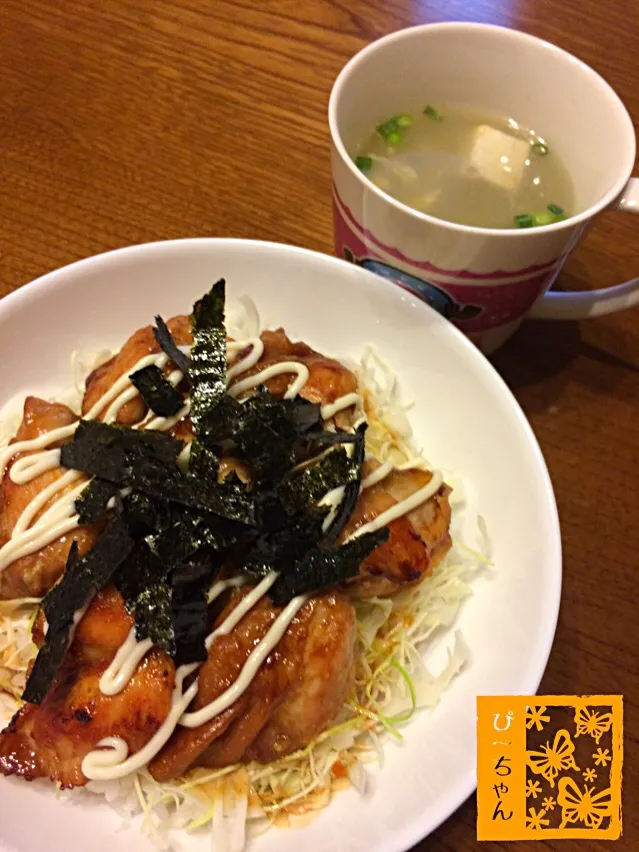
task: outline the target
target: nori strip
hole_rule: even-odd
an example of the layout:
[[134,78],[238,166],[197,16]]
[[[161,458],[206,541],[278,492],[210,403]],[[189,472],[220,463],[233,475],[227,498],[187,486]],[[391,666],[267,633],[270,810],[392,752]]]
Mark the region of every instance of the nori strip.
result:
[[145,494],[133,490],[128,496],[120,498],[117,502],[117,509],[120,516],[128,528],[131,535],[136,539],[142,538],[154,532],[159,524],[164,508],[163,504],[153,500]]
[[113,517],[91,550],[69,570],[69,562],[61,580],[43,599],[42,606],[50,628],[55,630],[56,626],[71,621],[75,612],[85,606],[91,595],[104,587],[111,579],[116,570],[132,551],[135,543],[123,521],[118,517]]
[[[173,504],[159,508],[156,532],[139,542],[131,555],[116,574],[114,581],[124,598],[127,609],[134,615],[138,640],[149,637],[172,655],[187,655],[188,637],[180,612],[181,606],[190,607],[192,599],[196,599],[195,609],[202,608],[198,602],[213,580],[213,546],[226,547],[234,540],[227,528],[221,533],[214,526],[234,527],[214,516],[201,515]],[[175,587],[176,572],[184,580],[185,571],[191,583],[197,578],[201,586],[182,588],[176,598]],[[168,627],[167,621],[169,609],[172,629]],[[201,640],[194,639],[198,648]],[[207,625],[197,631],[198,636]]]
[[190,358],[178,348],[166,324],[160,315],[155,316],[156,325],[153,329],[154,336],[158,344],[162,350],[175,364],[178,369],[183,373],[184,377],[188,380],[190,367]]
[[[304,449],[314,449],[317,443],[326,441],[325,446],[354,440],[354,436],[346,433],[324,433],[320,406],[303,401],[276,399],[266,388],[262,387],[241,404],[226,394],[221,400],[207,425],[206,440],[208,444],[226,439],[232,439],[250,466],[258,485],[280,479],[294,463],[301,460]],[[333,438],[315,440],[315,436],[331,434]]]
[[205,642],[208,631],[208,607],[206,594],[212,583],[215,572],[210,562],[196,562],[182,564],[172,573],[172,620],[175,644],[175,666],[187,663],[207,661],[207,653]]
[[220,463],[220,459],[210,447],[206,446],[198,439],[194,438],[190,447],[189,462],[188,466],[189,472],[192,476],[211,482],[217,482]]
[[113,581],[123,598],[127,611],[135,615],[137,600],[144,590],[149,587],[165,581],[168,574],[168,568],[152,551],[146,541],[140,540],[127,558],[114,574]]
[[79,516],[79,522],[81,525],[93,523],[98,520],[106,513],[108,501],[118,493],[118,487],[114,483],[95,477],[82,492],[75,502],[75,509]]
[[303,559],[306,553],[317,546],[322,538],[322,524],[329,511],[329,507],[319,507],[307,515],[298,516],[292,519],[287,518],[287,522],[278,529],[272,529],[267,533],[257,537],[243,557],[242,571],[258,576],[265,576],[270,570],[287,571],[299,560]]
[[[61,621],[54,627],[50,624],[45,637],[45,641],[38,653],[23,692],[23,701],[34,704],[40,704],[48,691],[64,659],[72,638],[72,617]],[[77,542],[74,538],[67,559],[65,572],[72,575],[76,572],[79,561]]]
[[184,404],[184,399],[180,393],[165,377],[161,369],[155,365],[151,364],[137,371],[129,376],[131,383],[136,387],[147,406],[157,415],[163,417],[170,417],[176,414]]
[[364,422],[356,430],[357,437],[350,461],[350,471],[349,480],[345,487],[343,498],[337,508],[334,519],[325,535],[325,543],[330,545],[335,543],[348,521],[355,507],[360,492],[362,468],[365,457],[365,433],[368,425]]
[[346,484],[356,477],[355,466],[351,462],[345,450],[338,449],[332,451],[313,464],[308,465],[300,471],[289,474],[279,485],[278,492],[283,504],[290,513],[306,510],[329,492],[338,487]]
[[314,430],[318,430],[323,431],[323,420],[321,414],[321,405],[312,403],[300,396],[291,400],[282,400],[283,403],[289,407],[291,420],[298,435]]
[[296,462],[300,462],[318,455],[325,450],[332,446],[357,442],[358,438],[356,434],[338,430],[334,432],[328,431],[313,431],[299,437],[295,445],[295,458]]
[[245,487],[229,483],[206,482],[192,475],[181,473],[175,463],[183,443],[168,435],[153,431],[136,430],[92,421],[81,421],[73,440],[62,448],[61,465],[91,474],[144,493],[160,501],[172,501],[194,508],[214,513],[231,520],[250,523],[253,516],[253,502]]
[[358,575],[361,562],[389,538],[389,528],[383,528],[377,531],[365,534],[335,549],[327,549],[313,548],[291,567],[284,570],[269,592],[274,605],[282,606],[288,603],[295,596],[315,592],[326,587],[342,583]]
[[173,506],[169,511],[166,520],[155,533],[147,537],[146,541],[153,553],[166,565],[171,567],[190,558],[207,543],[204,520],[197,514],[178,506]]
[[50,688],[66,654],[71,641],[71,622],[58,629],[48,631],[45,642],[37,655],[22,696],[24,701],[33,704],[40,704]]
[[164,649],[169,655],[174,656],[176,648],[175,643],[175,635],[172,617],[172,590],[168,582],[158,582],[145,588],[137,597],[135,605],[136,635],[138,639],[150,638],[154,644]]
[[122,426],[93,421],[81,420],[72,440],[61,448],[61,466],[88,473],[119,484],[126,482],[132,467],[137,464],[146,463],[154,463],[170,469],[176,466],[176,460],[183,446],[182,442],[167,434],[157,431],[137,430]]
[[[69,646],[74,615],[90,601],[92,595],[112,580],[123,596],[126,608],[134,617],[138,639],[149,637],[173,656],[177,665],[206,660],[205,639],[210,619],[205,594],[224,559],[256,577],[275,569],[281,573],[270,597],[279,605],[294,596],[343,582],[357,574],[361,561],[389,536],[387,529],[359,537],[338,548],[335,544],[354,508],[359,493],[364,457],[365,423],[353,434],[339,431],[325,432],[320,406],[298,397],[293,400],[276,399],[266,388],[259,388],[241,403],[226,393],[226,332],[224,322],[224,279],[194,305],[192,317],[193,343],[191,360],[178,349],[163,319],[156,317],[155,339],[191,383],[192,420],[195,431],[187,474],[176,466],[183,443],[166,434],[82,420],[71,443],[63,446],[61,464],[96,477],[76,503],[83,523],[100,518],[112,496],[116,496],[114,516],[92,550],[81,560],[77,560],[77,545],[72,548],[64,577],[42,602],[50,626],[44,646],[38,656],[25,694],[41,701],[51,684]],[[184,404],[181,394],[167,381],[158,367],[140,370],[131,378],[150,408],[161,416],[171,416]],[[218,483],[222,446],[231,440],[238,455],[252,468],[252,492],[234,475]],[[345,493],[326,535],[322,528],[331,509],[318,504],[324,494],[342,485]],[[352,455],[337,445],[353,443]],[[292,470],[299,462],[309,462],[302,470]],[[121,488],[132,489],[128,496],[120,496]]]
[[242,416],[235,426],[234,439],[250,465],[258,483],[269,481],[279,478],[290,468],[293,461],[292,449],[287,427],[292,428],[290,423],[275,406],[270,406],[262,394],[256,394],[241,406]]
[[194,304],[191,320],[193,337],[189,375],[191,386],[191,407],[190,416],[196,436],[206,435],[208,420],[212,418],[215,408],[226,392],[226,375],[227,371],[226,348],[226,331],[224,323],[225,281],[221,278],[204,297]]

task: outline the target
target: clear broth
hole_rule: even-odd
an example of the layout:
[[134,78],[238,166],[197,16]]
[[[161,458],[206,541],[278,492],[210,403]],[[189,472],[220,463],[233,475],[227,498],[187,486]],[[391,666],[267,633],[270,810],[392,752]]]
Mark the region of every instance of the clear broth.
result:
[[509,228],[551,224],[574,213],[574,193],[569,172],[548,142],[512,119],[491,115],[464,107],[426,108],[401,114],[378,125],[359,148],[355,160],[363,171],[380,189],[414,209],[451,222],[487,228]]

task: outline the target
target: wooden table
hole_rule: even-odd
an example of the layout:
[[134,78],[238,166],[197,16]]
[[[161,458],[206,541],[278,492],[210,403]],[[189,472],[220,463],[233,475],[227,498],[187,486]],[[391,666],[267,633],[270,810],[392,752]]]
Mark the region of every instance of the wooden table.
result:
[[[178,237],[216,235],[283,241],[330,253],[332,249],[327,102],[333,79],[347,59],[370,40],[403,26],[446,19],[476,20],[519,27],[577,53],[612,82],[635,118],[639,118],[639,7],[634,0],[344,0],[100,0],[3,0],[0,16],[0,210],[1,258],[0,294],[5,294],[45,272],[85,256],[134,243]],[[530,323],[493,359],[530,418],[548,462],[559,503],[565,552],[564,593],[559,628],[541,693],[624,693],[625,701],[624,836],[613,848],[630,852],[639,849],[639,689],[637,584],[639,579],[639,315],[638,311],[581,323]],[[613,213],[604,217],[563,273],[559,286],[570,289],[615,284],[639,272],[639,221]],[[476,850],[474,800],[469,801],[420,847],[433,852]],[[544,843],[482,844],[482,849],[609,849],[604,843],[563,841]]]

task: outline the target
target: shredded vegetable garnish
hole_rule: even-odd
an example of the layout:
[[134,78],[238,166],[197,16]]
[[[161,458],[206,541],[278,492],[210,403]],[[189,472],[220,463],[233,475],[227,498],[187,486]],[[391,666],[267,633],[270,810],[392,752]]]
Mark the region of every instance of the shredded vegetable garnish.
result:
[[[209,832],[214,851],[241,852],[249,838],[274,825],[294,825],[327,806],[335,793],[351,785],[363,793],[367,786],[367,764],[376,761],[383,765],[384,742],[390,737],[401,740],[409,723],[437,704],[443,691],[468,660],[468,651],[460,633],[448,633],[465,598],[471,594],[471,583],[477,572],[490,563],[489,541],[483,519],[478,519],[481,543],[479,551],[455,539],[451,550],[426,580],[391,597],[354,601],[357,623],[355,686],[334,726],[299,751],[267,765],[255,763],[216,770],[198,768],[173,781],[158,784],[145,769],[118,781],[90,781],[83,790],[64,792],[60,795],[101,795],[126,822],[137,816],[159,849],[174,849],[175,831]],[[365,445],[366,455],[382,462],[426,468],[427,463],[413,445],[411,429],[392,369],[371,346],[355,368],[368,424]],[[0,602],[0,714],[4,723],[18,708],[28,666],[37,651],[31,640],[31,630],[39,602],[35,599]],[[243,314],[234,318],[241,333],[259,334],[259,319],[252,303],[243,305]],[[447,663],[437,671],[429,658],[442,642],[447,646]]]
[[7,601],[0,601],[0,724],[3,728],[6,723],[22,704],[21,696],[26,682],[26,671],[29,664],[36,656],[36,648],[31,639],[31,629],[38,609],[39,599],[33,598],[24,598]]

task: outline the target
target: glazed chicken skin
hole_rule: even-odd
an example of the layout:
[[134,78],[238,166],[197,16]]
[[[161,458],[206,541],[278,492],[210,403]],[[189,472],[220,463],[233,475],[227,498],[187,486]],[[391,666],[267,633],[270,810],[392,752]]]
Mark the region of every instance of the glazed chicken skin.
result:
[[[5,775],[18,775],[30,780],[44,776],[68,788],[87,783],[81,768],[82,760],[106,736],[120,736],[128,743],[130,755],[137,752],[150,740],[170,711],[175,671],[173,661],[163,650],[154,647],[146,656],[123,691],[118,695],[104,696],[99,689],[99,679],[130,631],[133,619],[126,613],[120,594],[111,586],[98,594],[78,626],[71,646],[53,685],[41,705],[24,704],[0,736],[0,771]],[[41,644],[44,636],[41,622],[34,627],[34,642]]]
[[[450,489],[443,484],[435,495],[416,509],[389,524],[389,539],[362,563],[359,578],[347,585],[346,590],[350,595],[360,598],[390,596],[409,584],[414,584],[426,578],[451,547],[449,532],[451,513],[448,497]],[[308,380],[300,394],[311,402],[327,405],[348,394],[359,391],[356,376],[344,365],[317,352],[301,342],[292,342],[281,328],[274,332],[266,331],[261,336],[265,349],[259,362],[244,375],[249,376],[281,361],[297,361],[306,365],[310,371]],[[362,491],[350,520],[342,536],[342,542],[360,526],[373,520],[382,513],[426,486],[432,477],[432,472],[418,470],[393,471],[376,485]],[[290,375],[284,374],[269,379],[265,384],[274,396],[283,397],[290,382]],[[344,429],[351,424],[351,414],[346,410],[336,415],[336,425]],[[366,461],[363,472],[363,479],[378,467],[376,462]]]
[[[41,597],[62,576],[73,538],[77,540],[80,557],[84,555],[94,544],[100,531],[99,525],[79,527],[71,533],[62,536],[34,553],[15,560],[0,572],[0,599],[28,597]],[[14,483],[9,473],[15,462],[34,451],[17,453],[8,463],[0,487],[0,548],[9,541],[17,521],[30,502],[66,472],[60,467],[44,472],[25,484]],[[34,439],[45,433],[73,423],[79,418],[64,404],[53,403],[31,396],[25,400],[22,421],[12,443]],[[35,522],[58,499],[79,483],[75,482],[55,494],[35,516]],[[58,443],[50,445],[49,450],[62,445]]]
[[[33,554],[17,559],[0,572],[0,599],[43,596],[63,574],[72,540],[77,539],[80,558],[90,550],[101,531],[101,525],[79,527]],[[161,352],[150,325],[136,331],[117,354],[94,370],[87,379],[81,410],[84,415],[116,381],[146,355]],[[46,471],[25,484],[14,483],[10,476],[10,469],[17,460],[36,451],[18,453],[8,464],[0,485],[0,548],[9,540],[18,518],[33,499],[67,471],[61,467]],[[24,407],[23,419],[12,442],[30,440],[58,428],[74,423],[79,418],[67,406],[59,403],[50,403],[36,397],[27,397]],[[120,408],[116,422],[129,425],[141,421],[149,410],[138,395]],[[192,342],[189,319],[185,316],[176,316],[167,323],[178,345],[188,345]],[[171,433],[184,440],[192,435],[191,423],[186,419],[176,424]],[[42,508],[34,518],[34,522],[61,497],[77,485],[78,480],[55,494]],[[165,368],[166,374],[176,367],[170,361]],[[45,448],[52,449],[62,446],[62,441]],[[108,409],[107,405],[100,415],[101,420]]]
[[[349,585],[349,593],[359,597],[390,595],[407,583],[413,583],[426,577],[450,547],[448,489],[443,485],[436,495],[417,509],[389,525],[390,540],[369,557],[362,566],[360,581]],[[344,365],[317,352],[301,342],[293,342],[280,330],[263,332],[264,351],[260,360],[243,378],[282,361],[292,360],[305,364],[309,370],[309,378],[301,393],[308,401],[326,405],[347,394],[357,391],[357,378]],[[39,596],[48,590],[63,572],[72,536],[65,536],[34,555],[18,560],[0,575],[0,597]],[[392,473],[379,484],[363,491],[345,532],[349,534],[426,484],[431,476],[428,472],[414,470]],[[115,381],[147,354],[160,351],[149,325],[135,332],[118,354],[92,372],[88,379],[82,409],[85,414]],[[0,544],[7,540],[18,516],[34,495],[64,473],[61,468],[43,474],[27,484],[18,486],[5,473],[0,506]],[[77,419],[67,407],[29,398],[25,406],[25,418],[15,439],[24,440]],[[140,422],[148,411],[139,396],[120,408],[117,421],[126,424]],[[179,345],[191,343],[191,336],[188,316],[176,316],[168,322],[169,327]],[[81,527],[75,532],[82,556],[93,544],[97,535],[96,528]],[[283,397],[290,381],[290,375],[284,374],[269,379],[266,384],[273,396]],[[185,417],[171,430],[177,438],[186,439],[192,434],[191,422]],[[348,426],[350,415],[347,410],[336,417],[339,426]],[[241,462],[234,464],[244,481],[249,481]],[[375,468],[375,464],[368,462],[363,476]]]
[[[443,484],[433,496],[415,509],[388,523],[389,539],[362,562],[359,576],[337,588],[309,597],[259,669],[243,694],[213,719],[196,728],[178,726],[167,743],[147,769],[161,783],[197,766],[220,768],[240,762],[271,762],[301,749],[334,723],[353,688],[356,641],[356,617],[351,598],[390,596],[425,579],[451,546],[449,488]],[[133,755],[149,741],[170,712],[175,676],[175,664],[165,652],[155,647],[146,656],[121,694],[105,697],[99,689],[99,679],[128,635],[133,623],[118,592],[111,586],[98,593],[78,627],[68,653],[42,705],[24,705],[0,737],[0,773],[28,778],[47,777],[68,787],[87,783],[81,767],[84,758],[104,736],[122,736]],[[196,675],[200,688],[188,711],[195,712],[221,696],[237,679],[248,658],[282,611],[265,596],[249,610],[229,634],[217,637]],[[282,361],[298,361],[309,369],[309,377],[299,395],[323,406],[358,390],[357,378],[347,367],[299,342],[292,342],[282,329],[261,334],[265,349],[258,363],[235,380],[240,380]],[[72,538],[77,537],[81,555],[90,549],[99,534],[99,527],[80,527],[72,534],[9,566],[0,576],[0,596],[41,595],[55,583],[63,571]],[[376,485],[363,489],[341,538],[342,543],[363,526],[429,484],[433,474],[427,470],[392,471]],[[90,373],[81,409],[85,415],[102,395],[143,357],[160,351],[150,326],[136,331],[117,355]],[[5,475],[0,493],[0,544],[8,539],[22,510],[37,493],[65,472],[59,467],[20,487]],[[67,407],[28,398],[17,440],[23,440],[78,419]],[[141,422],[149,411],[138,396],[120,408],[116,421],[127,426]],[[176,316],[168,324],[178,346],[192,343],[189,318]],[[246,462],[229,457],[220,466],[220,479],[234,471],[251,488]],[[246,598],[247,588],[232,592],[214,624],[219,625]],[[264,382],[274,396],[283,397],[292,379],[287,372]],[[334,423],[341,429],[352,425],[355,407],[337,413]],[[188,416],[171,429],[176,437],[185,438],[193,433]],[[34,641],[40,646],[44,640],[42,615],[34,626]],[[379,466],[369,459],[364,466],[363,479]],[[176,368],[169,361],[164,374]]]
[[[310,598],[300,610],[243,695],[226,710],[209,722],[195,729],[180,727],[148,769],[157,781],[171,779],[193,766],[222,767],[239,762],[258,761],[266,764],[300,749],[333,723],[353,687],[356,626],[354,609],[346,599],[337,594],[322,594]],[[199,691],[190,709],[197,710],[213,701],[236,680],[250,653],[264,636],[282,610],[272,605],[268,598],[263,598],[241,620],[229,635],[217,637],[211,648],[208,660],[199,670]],[[246,595],[247,591],[239,591],[216,621],[220,624]]]
[[[353,606],[338,595],[321,595],[308,600],[256,675],[245,693],[214,720],[196,729],[180,728],[148,767],[157,780],[168,780],[195,765],[222,766],[252,760],[267,762],[299,749],[332,723],[352,688],[356,627]],[[98,594],[77,629],[73,643],[53,686],[40,706],[26,704],[0,736],[0,773],[20,775],[29,780],[45,776],[67,788],[87,783],[81,768],[83,759],[105,736],[120,736],[128,743],[130,755],[140,750],[151,738],[169,713],[175,676],[174,663],[164,651],[154,648],[147,654],[122,693],[109,697],[100,692],[98,680],[131,630],[132,622],[117,591],[112,587]],[[219,636],[199,672],[199,694],[190,709],[198,709],[216,698],[234,682],[250,653],[282,611],[264,597],[227,636]],[[240,590],[216,620],[220,624],[247,593]],[[40,615],[34,627],[34,640],[40,646],[44,640],[43,620]]]
[[[403,587],[421,582],[430,574],[435,566],[446,554],[451,546],[450,533],[451,510],[448,496],[451,489],[443,483],[434,496],[410,512],[387,524],[390,537],[361,563],[359,577],[345,585],[346,591],[355,598],[386,597],[400,591]],[[393,471],[380,482],[362,491],[342,536],[342,541],[359,528],[429,484],[433,474],[429,471],[410,469],[402,471]],[[366,462],[363,471],[364,478],[378,467],[377,463]]]
[[[294,361],[305,365],[309,371],[309,377],[299,395],[313,403],[318,403],[324,406],[347,394],[357,392],[357,380],[353,373],[341,363],[314,350],[302,342],[292,342],[282,328],[275,331],[266,331],[261,334],[264,350],[262,356],[255,366],[242,374],[240,378],[244,379],[275,364],[285,361]],[[273,395],[279,398],[283,397],[291,381],[291,374],[281,374],[267,380],[264,384]]]
[[[139,361],[147,355],[160,353],[161,349],[156,340],[151,326],[146,326],[136,331],[127,341],[117,354],[93,370],[86,380],[86,386],[82,404],[82,414],[86,415],[95,403],[125,374],[131,371]],[[118,411],[116,422],[125,425],[133,425],[143,420],[149,409],[139,395],[124,404]],[[167,325],[177,345],[190,345],[192,341],[190,322],[188,316],[177,316],[168,321]],[[176,368],[173,362],[169,362],[164,369],[166,375]],[[104,419],[108,406],[100,414],[98,419]]]

